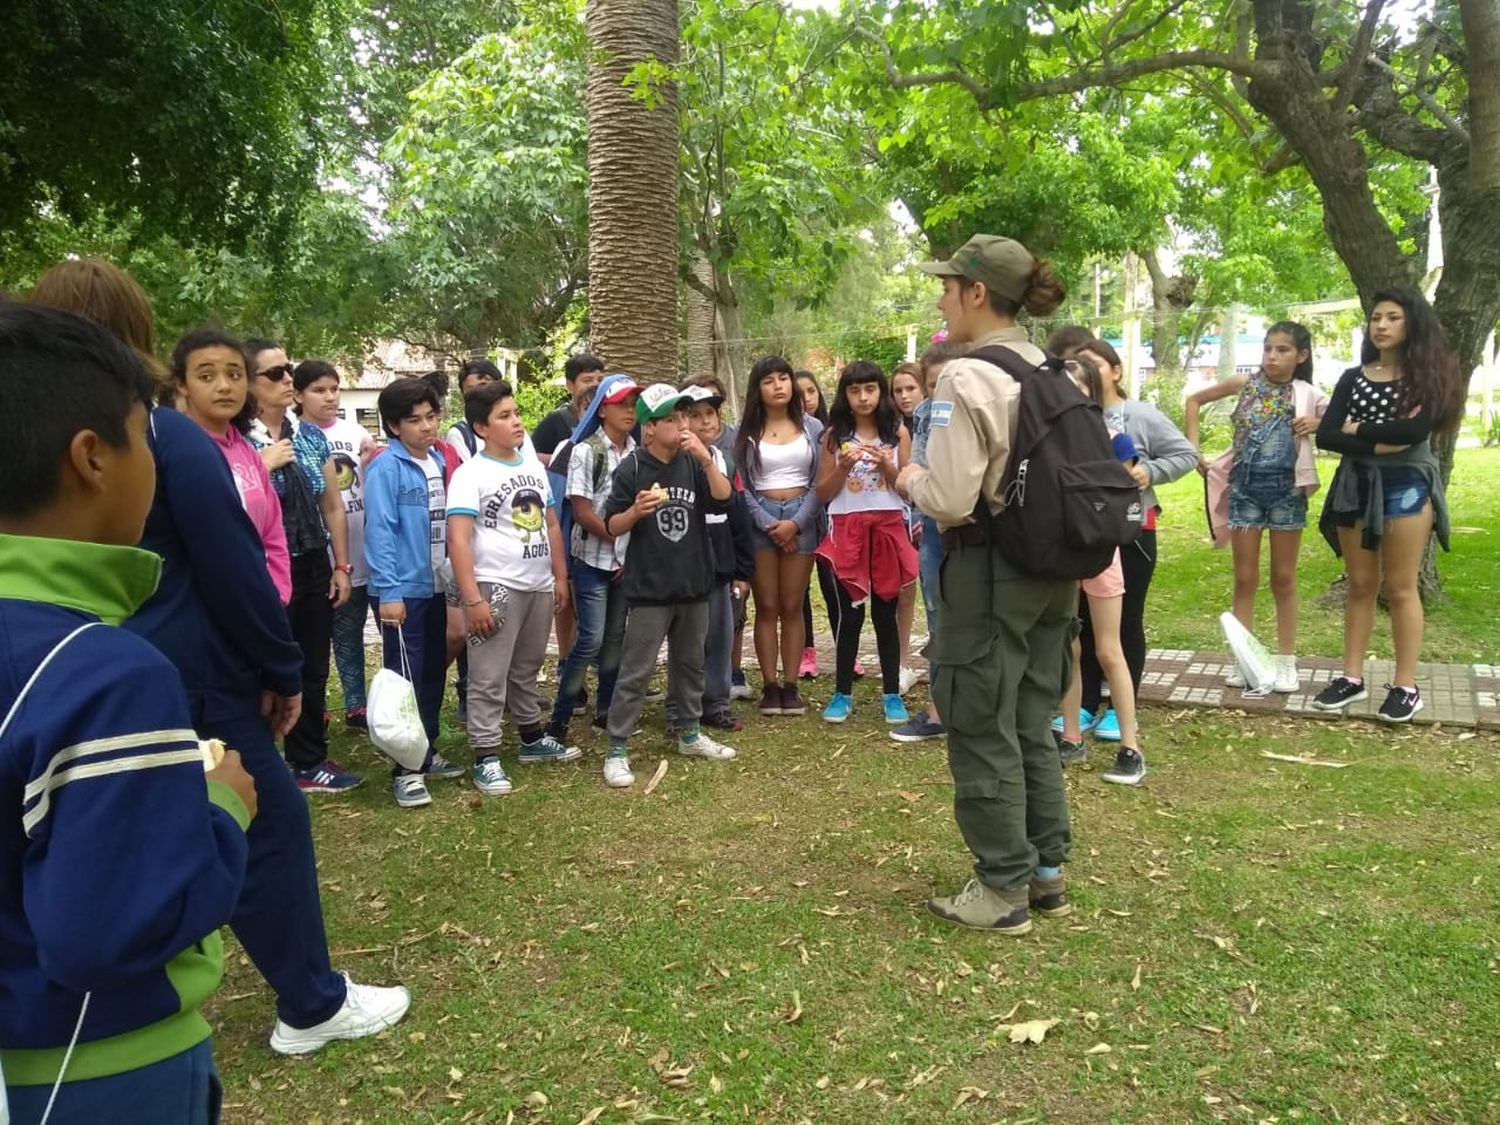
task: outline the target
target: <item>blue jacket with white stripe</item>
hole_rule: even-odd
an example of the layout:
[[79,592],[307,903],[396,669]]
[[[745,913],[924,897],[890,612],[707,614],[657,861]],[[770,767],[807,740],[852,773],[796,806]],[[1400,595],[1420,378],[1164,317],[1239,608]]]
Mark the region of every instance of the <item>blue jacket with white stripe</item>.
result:
[[246,858],[246,808],[226,785],[205,782],[203,759],[180,678],[166,658],[143,639],[116,626],[155,589],[161,560],[144,550],[0,534],[0,787],[0,1056],[7,1085],[49,1085],[55,1081],[88,992],[89,1006],[64,1080],[71,1082],[136,1070],[191,1048],[210,1035],[198,1008],[222,976],[222,947],[218,932],[236,905]]

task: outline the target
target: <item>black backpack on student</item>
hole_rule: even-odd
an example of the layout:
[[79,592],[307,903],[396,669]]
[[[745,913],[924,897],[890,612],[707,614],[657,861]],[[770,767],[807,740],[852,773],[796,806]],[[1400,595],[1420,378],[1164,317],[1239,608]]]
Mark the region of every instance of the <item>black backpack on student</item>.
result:
[[1145,515],[1139,487],[1116,455],[1099,406],[1081,393],[1058,358],[1048,355],[1041,365],[1033,365],[1009,347],[988,345],[968,354],[1000,368],[1019,381],[1019,422],[1003,484],[1004,510],[992,517],[982,497],[976,512],[1003,556],[1021,571],[1038,578],[1078,580],[1095,576],[1109,566],[1116,549],[1136,540]]

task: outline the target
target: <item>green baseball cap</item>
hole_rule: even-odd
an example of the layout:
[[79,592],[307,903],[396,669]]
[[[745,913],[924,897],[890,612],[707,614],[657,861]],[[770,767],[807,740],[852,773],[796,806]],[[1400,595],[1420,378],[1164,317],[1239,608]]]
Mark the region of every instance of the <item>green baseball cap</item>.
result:
[[982,282],[992,291],[1007,299],[1019,302],[1024,296],[1037,259],[1020,242],[1004,237],[980,234],[971,238],[947,261],[922,263],[917,266],[922,272],[943,277],[965,277],[971,281]]
[[642,423],[666,417],[681,407],[686,407],[691,401],[690,396],[678,391],[676,387],[663,383],[654,383],[643,388],[636,400],[635,408],[637,420]]

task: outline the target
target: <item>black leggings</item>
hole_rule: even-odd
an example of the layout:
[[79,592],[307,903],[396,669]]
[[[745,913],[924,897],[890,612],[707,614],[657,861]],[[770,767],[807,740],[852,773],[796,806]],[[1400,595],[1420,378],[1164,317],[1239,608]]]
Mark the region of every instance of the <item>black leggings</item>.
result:
[[[823,557],[816,557],[814,571],[825,603],[830,631],[837,639],[837,584],[834,579],[831,565]],[[803,602],[804,648],[815,648],[813,620],[810,593],[812,578],[810,578]]]
[[290,629],[303,654],[302,691],[302,710],[297,723],[285,738],[285,756],[294,769],[307,769],[319,765],[328,757],[328,745],[325,721],[326,691],[329,672],[333,609],[328,594],[332,573],[326,552],[321,548],[291,559],[292,593],[287,609]]
[[[854,668],[866,612],[865,604],[853,605],[843,584],[835,581],[838,619],[835,628],[837,660],[835,674],[835,691],[848,695],[853,693]],[[883,693],[898,694],[900,669],[899,634],[896,599],[882,599],[871,593],[867,600],[871,608],[881,669]]]
[[[1136,697],[1139,693],[1147,651],[1147,644],[1144,627],[1144,610],[1157,559],[1156,531],[1143,531],[1136,542],[1120,549],[1124,588],[1121,610],[1120,641],[1130,672]],[[1092,627],[1087,607],[1087,598],[1080,598],[1080,607],[1083,629],[1081,637],[1082,651],[1080,666],[1083,687],[1082,708],[1097,714],[1102,698],[1103,673],[1096,657]]]

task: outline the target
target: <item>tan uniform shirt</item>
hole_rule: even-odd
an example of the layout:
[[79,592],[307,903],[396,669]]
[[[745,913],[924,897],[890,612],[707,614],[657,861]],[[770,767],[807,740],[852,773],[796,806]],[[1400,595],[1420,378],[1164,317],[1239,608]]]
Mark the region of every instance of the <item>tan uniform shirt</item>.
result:
[[[906,483],[912,500],[921,511],[935,519],[942,531],[973,522],[972,515],[981,494],[992,514],[1003,509],[1002,486],[1018,424],[1017,403],[1020,383],[994,365],[962,357],[944,364],[934,389],[927,449],[928,468],[914,470]],[[1004,344],[1032,363],[1041,363],[1045,354],[1029,341],[1025,329],[1016,326],[991,333],[973,342],[972,348]]]

